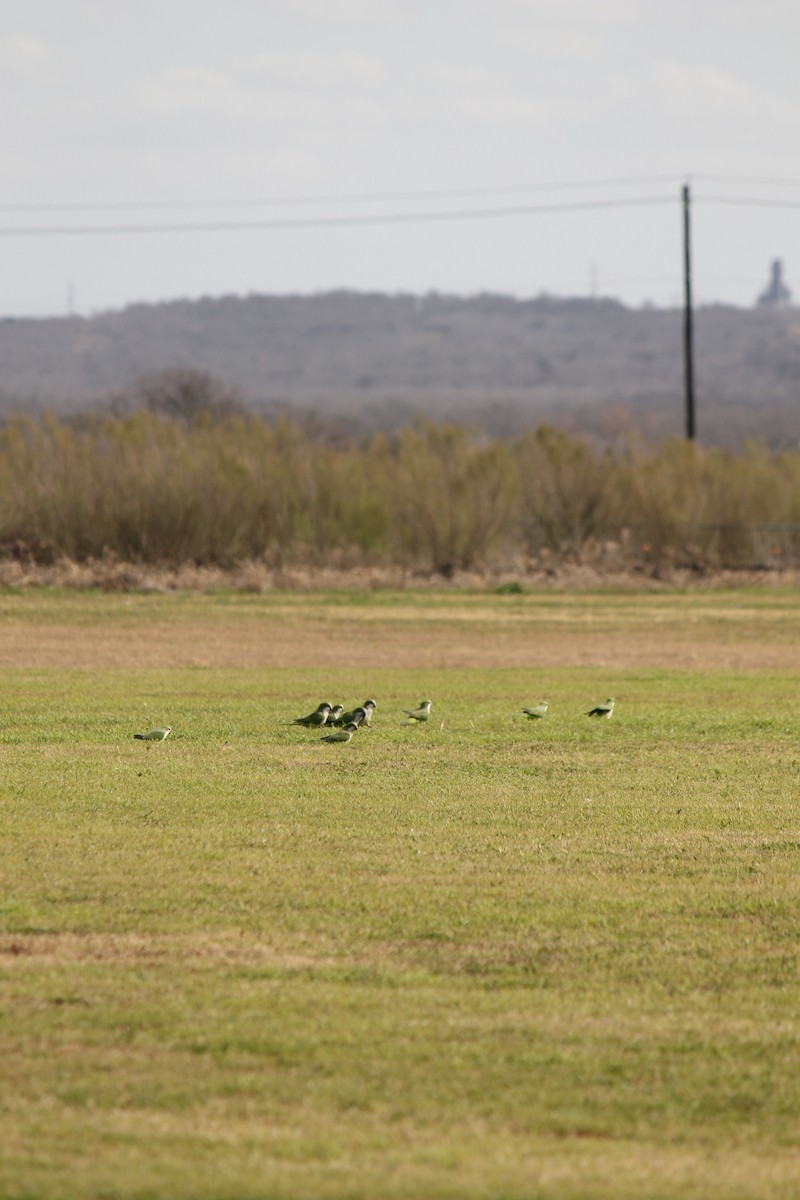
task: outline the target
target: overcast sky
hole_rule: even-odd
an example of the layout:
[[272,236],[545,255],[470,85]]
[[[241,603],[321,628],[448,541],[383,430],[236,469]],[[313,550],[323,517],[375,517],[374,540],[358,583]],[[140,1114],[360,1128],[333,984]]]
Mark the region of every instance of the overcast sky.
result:
[[[750,305],[766,282],[770,261],[779,258],[800,302],[800,5],[794,0],[290,0],[3,0],[0,16],[0,245],[0,316],[90,313],[144,301],[243,293],[307,293],[335,288],[420,292],[611,295],[631,304],[676,305],[682,300],[680,185],[691,181],[695,299]],[[193,231],[134,232],[147,224],[221,226]],[[62,227],[116,227],[118,233],[42,233]],[[375,222],[413,214],[440,214],[435,220]]]

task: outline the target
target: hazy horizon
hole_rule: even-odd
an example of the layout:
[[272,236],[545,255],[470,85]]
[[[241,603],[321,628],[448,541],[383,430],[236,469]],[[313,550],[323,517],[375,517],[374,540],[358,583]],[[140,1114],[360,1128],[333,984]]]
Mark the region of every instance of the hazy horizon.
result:
[[[467,292],[434,288],[427,291],[386,290],[342,286],[301,291],[263,291],[207,293],[195,296],[176,295],[150,300],[131,300],[115,305],[82,312],[75,308],[71,311],[47,313],[0,313],[0,320],[10,321],[89,320],[120,314],[139,307],[152,308],[174,305],[212,303],[233,300],[268,299],[281,300],[322,298],[326,296],[347,295],[393,299],[408,298],[419,302],[436,297],[466,302],[487,297],[521,304],[551,301],[558,303],[580,302],[617,305],[630,312],[643,311],[672,312],[685,310],[683,297],[673,303],[660,304],[647,300],[631,303],[611,294],[556,294],[545,291],[528,295],[484,289]],[[707,308],[728,308],[744,312],[759,309],[755,298],[750,304],[710,299],[694,303],[695,311]],[[785,308],[791,312],[800,308],[793,300]],[[766,275],[761,290],[766,283]]]
[[800,136],[800,75],[795,68],[800,12],[790,0],[658,4],[652,0],[461,0],[457,10],[446,0],[234,0],[222,7],[208,0],[142,0],[135,6],[104,0],[6,0],[0,43],[0,89],[5,117],[0,135],[0,238],[4,247],[0,316],[41,316],[118,310],[132,304],[239,294],[314,294],[338,289],[399,293],[609,296],[631,306],[677,307],[682,299],[681,187],[691,184],[694,300],[749,308],[765,285],[772,259],[783,259],[788,285],[800,287],[800,178],[787,178],[786,164]]

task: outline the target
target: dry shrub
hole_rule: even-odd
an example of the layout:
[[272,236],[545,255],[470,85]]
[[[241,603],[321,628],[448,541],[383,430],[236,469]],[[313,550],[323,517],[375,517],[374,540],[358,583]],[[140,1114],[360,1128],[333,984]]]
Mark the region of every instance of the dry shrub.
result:
[[463,427],[422,424],[402,431],[398,439],[394,468],[392,512],[395,524],[395,538],[404,555],[414,561],[421,561],[446,577],[458,569],[470,569],[480,563],[507,532],[512,497],[509,454],[504,444],[496,441],[485,444],[472,443]]
[[581,557],[589,543],[601,537],[613,526],[620,499],[616,462],[610,453],[597,455],[586,442],[543,424],[535,432],[520,439],[516,447],[516,462],[521,484],[521,514],[531,546]]
[[[94,585],[111,589],[162,587],[165,568],[181,587],[180,572],[222,572],[244,590],[265,591],[280,580],[324,572],[431,571],[446,579],[484,573],[532,558],[546,572],[571,562],[604,572],[786,568],[800,561],[800,453],[773,454],[753,443],[738,456],[676,440],[655,447],[633,442],[600,450],[581,439],[545,426],[512,443],[475,437],[459,426],[423,423],[363,442],[322,443],[283,419],[275,423],[236,413],[170,417],[143,408],[124,416],[70,420],[17,418],[0,428],[0,556],[20,567],[50,567],[67,583],[88,573]],[[18,578],[18,568],[6,565],[3,578]],[[149,582],[152,567],[159,566],[161,583]]]

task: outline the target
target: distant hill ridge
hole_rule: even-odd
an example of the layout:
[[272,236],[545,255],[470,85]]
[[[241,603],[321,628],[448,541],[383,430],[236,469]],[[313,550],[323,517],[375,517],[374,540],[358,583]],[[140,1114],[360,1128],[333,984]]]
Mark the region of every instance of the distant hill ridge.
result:
[[[133,306],[87,318],[9,319],[0,322],[0,412],[47,408],[65,414],[99,405],[113,396],[134,395],[140,380],[177,367],[208,373],[236,395],[243,405],[265,411],[287,410],[335,421],[346,419],[354,432],[398,426],[418,414],[474,423],[494,435],[513,435],[545,418],[604,437],[631,426],[655,436],[682,432],[682,313],[678,310],[630,309],[611,299],[518,299],[489,293],[466,298],[439,294],[420,296],[339,291],[307,296],[257,295]],[[800,435],[800,310],[710,306],[697,310],[695,332],[699,438],[734,447],[746,436],[763,437],[773,447],[797,446]]]

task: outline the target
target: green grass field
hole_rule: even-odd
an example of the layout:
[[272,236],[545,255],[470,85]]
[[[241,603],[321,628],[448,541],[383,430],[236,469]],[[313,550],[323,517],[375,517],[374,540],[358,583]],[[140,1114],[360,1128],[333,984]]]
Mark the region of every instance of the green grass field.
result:
[[[330,619],[343,602],[320,596],[289,603],[293,631],[306,620],[330,623],[331,652],[325,666],[137,666],[137,644],[147,642],[148,612],[166,612],[170,598],[30,595],[0,596],[0,638],[13,629],[14,649],[3,666],[0,753],[3,844],[0,908],[0,1195],[6,1200],[182,1200],[479,1198],[483,1200],[796,1197],[800,1189],[800,670],[787,650],[787,667],[649,666],[645,649],[628,665],[575,664],[568,641],[596,608],[608,633],[647,629],[662,598],[563,600],[563,666],[550,642],[544,667],[490,665],[493,621],[506,637],[508,599],[482,598],[481,667],[468,666],[474,601],[450,597],[397,632],[399,597],[351,603],[344,638]],[[796,592],[717,598],[716,647],[786,642],[800,623]],[[99,621],[125,635],[125,665],[52,665],[37,652],[56,612],[78,643]],[[337,747],[288,722],[325,699],[351,705],[371,695],[379,702],[372,729]],[[191,613],[225,643],[225,614],[251,614],[256,599],[219,596],[190,603]],[[359,620],[365,630],[360,662],[388,631],[408,647],[395,666],[350,666],[348,649]],[[438,620],[436,637],[461,638],[464,666],[406,665]],[[674,622],[653,624],[660,662],[666,637],[677,646],[708,600],[680,597]],[[527,655],[536,650],[538,598],[514,602]],[[432,697],[433,719],[421,729],[401,726],[402,708]],[[163,745],[134,742],[134,731],[166,722],[174,731]],[[612,721],[589,721],[585,710],[612,694],[618,702]],[[547,696],[547,720],[529,723],[518,710]],[[282,629],[267,600],[259,609],[265,638]],[[174,602],[172,628],[179,639],[183,602]]]

